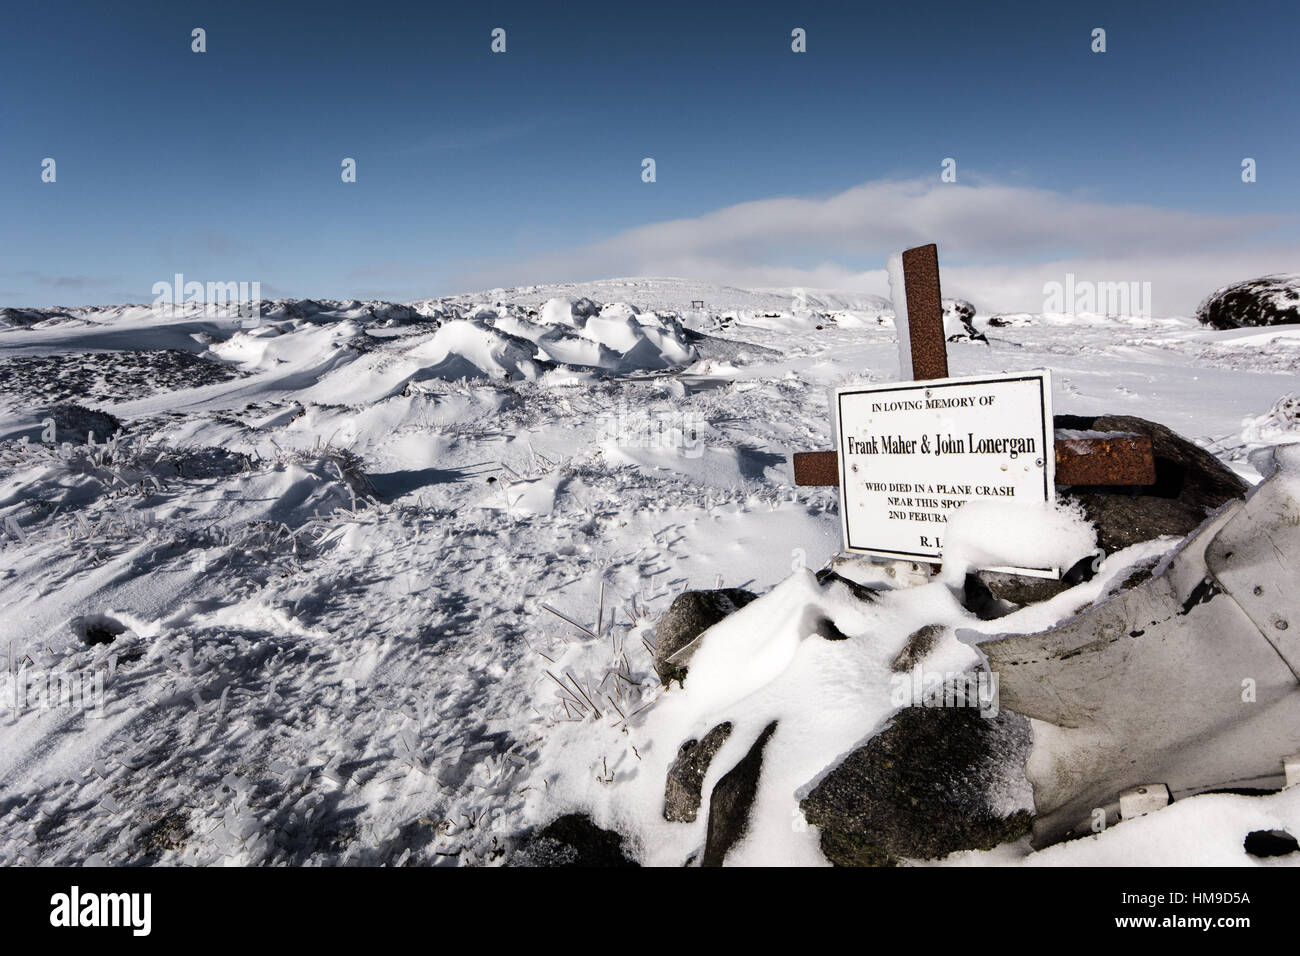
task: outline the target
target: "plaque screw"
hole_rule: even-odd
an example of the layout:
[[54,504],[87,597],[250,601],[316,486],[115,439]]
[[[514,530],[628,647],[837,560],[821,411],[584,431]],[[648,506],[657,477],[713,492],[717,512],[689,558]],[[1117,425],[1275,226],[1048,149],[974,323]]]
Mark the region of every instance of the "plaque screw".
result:
[[1035,464],[1038,467],[1042,467],[1044,463],[1042,458],[1037,458]]
[[1260,586],[1255,586],[1253,592],[1256,596],[1263,595],[1263,588]]
[[925,397],[931,397],[931,391],[930,389],[926,389],[924,393]]
[[1288,629],[1289,625],[1286,620],[1280,620],[1276,622],[1275,627],[1279,630],[1283,631]]

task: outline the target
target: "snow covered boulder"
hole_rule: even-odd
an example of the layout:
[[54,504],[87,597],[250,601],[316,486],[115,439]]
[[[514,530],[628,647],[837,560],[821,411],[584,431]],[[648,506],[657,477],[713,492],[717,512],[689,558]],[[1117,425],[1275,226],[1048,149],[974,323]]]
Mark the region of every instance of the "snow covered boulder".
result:
[[976,313],[975,305],[966,300],[945,297],[942,301],[944,330],[947,341],[978,341],[987,343],[987,338],[974,327],[973,320]]
[[629,313],[607,306],[600,314],[587,320],[581,333],[584,337],[607,347],[617,352],[626,354],[636,348],[640,342],[639,325]]
[[561,326],[573,329],[581,329],[590,318],[600,315],[603,309],[601,305],[586,297],[575,300],[560,298],[551,298],[542,305],[538,320],[539,324],[549,326]]
[[1268,326],[1300,323],[1300,274],[1281,274],[1267,276],[1234,284],[1218,289],[1204,300],[1197,309],[1197,317],[1200,322],[1216,329],[1231,329],[1246,326]]
[[[1091,432],[1139,434],[1151,436],[1155,462],[1156,484],[1140,488],[1066,487],[1061,490],[1064,500],[1077,502],[1096,529],[1098,547],[1109,554],[1130,546],[1164,536],[1185,537],[1198,527],[1215,509],[1246,494],[1247,484],[1213,455],[1159,423],[1132,416],[1114,415],[1091,417],[1059,415],[1054,418],[1059,437]],[[1042,579],[981,570],[975,576],[998,598],[1020,605],[1046,600],[1079,581]]]
[[661,680],[666,684],[674,680],[682,680],[686,674],[686,665],[700,635],[727,616],[755,599],[756,595],[746,590],[733,588],[715,590],[687,591],[677,596],[656,625],[654,666]]
[[1032,820],[1030,793],[1023,771],[1032,740],[1027,719],[1005,711],[989,717],[973,706],[911,706],[897,713],[888,728],[848,756],[817,783],[800,805],[806,821],[821,828],[820,849],[831,863],[843,866],[890,866],[902,859],[935,859],[959,850],[988,849],[1026,833]]
[[693,360],[696,353],[676,320],[654,318],[652,325],[639,321],[639,312],[623,303],[604,307],[599,315],[587,319],[580,332],[581,337],[610,350],[620,357],[619,370],[663,369],[686,364]]
[[550,326],[562,326],[570,328],[577,327],[571,303],[564,299],[553,298],[548,300],[543,304],[540,316],[538,320],[540,324]]
[[[1246,418],[1242,424],[1241,439],[1252,449],[1248,454],[1266,462],[1270,459],[1273,445],[1300,440],[1300,393],[1288,393],[1278,398],[1265,414]],[[1260,471],[1265,478],[1269,476]]]
[[420,321],[424,318],[415,308],[406,305],[383,302],[377,302],[366,307],[369,314],[378,322],[390,327],[403,325]]
[[641,314],[641,310],[634,305],[624,302],[614,302],[600,308],[599,317],[607,319],[634,319]]
[[418,361],[425,366],[417,377],[451,380],[486,378],[497,380],[536,380],[543,370],[533,359],[533,345],[527,340],[502,332],[479,319],[471,318],[444,323],[431,338],[408,353],[408,357]]
[[572,367],[596,369],[613,374],[665,369],[688,364],[698,357],[687,334],[673,318],[638,312],[632,306],[618,305],[606,306],[596,315],[587,314],[587,306],[595,307],[587,299],[581,315],[578,311],[580,304],[557,298],[546,301],[536,322],[516,313],[498,315],[490,323],[497,331],[532,343],[536,361]]

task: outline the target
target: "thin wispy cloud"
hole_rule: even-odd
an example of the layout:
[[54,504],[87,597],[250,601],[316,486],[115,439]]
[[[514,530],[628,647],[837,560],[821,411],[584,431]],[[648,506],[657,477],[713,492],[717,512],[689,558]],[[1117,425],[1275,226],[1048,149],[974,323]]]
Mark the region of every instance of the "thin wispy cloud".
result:
[[109,278],[80,275],[65,275],[45,273],[35,270],[19,270],[15,271],[0,272],[0,275],[21,278],[44,288],[60,290],[79,290],[104,288],[114,284],[119,280],[115,277]]
[[408,156],[473,150],[523,139],[537,132],[543,125],[543,120],[538,117],[518,121],[476,128],[446,128],[411,142],[406,143],[388,152],[393,156]]

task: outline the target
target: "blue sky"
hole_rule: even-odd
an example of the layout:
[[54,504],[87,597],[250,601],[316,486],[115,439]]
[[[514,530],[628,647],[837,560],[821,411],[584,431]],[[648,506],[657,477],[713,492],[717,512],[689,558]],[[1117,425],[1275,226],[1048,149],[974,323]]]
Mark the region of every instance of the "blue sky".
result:
[[[0,40],[0,304],[51,305],[152,300],[151,285],[180,272],[199,281],[261,281],[264,295],[412,298],[524,283],[655,273],[757,285],[872,287],[882,277],[884,255],[905,245],[936,240],[952,289],[1012,307],[1067,269],[1100,280],[1150,280],[1166,312],[1210,292],[1214,283],[1274,271],[1300,271],[1298,86],[1294,52],[1300,9],[1295,3],[668,3],[390,3],[57,3],[10,5]],[[938,182],[942,158],[957,159],[957,184]],[[207,29],[207,53],[191,53],[191,28]],[[492,28],[507,29],[507,53],[490,52]],[[1092,28],[1107,29],[1107,53],[1090,52]],[[340,182],[342,158],[357,159],[357,183]],[[792,28],[807,30],[807,54],[790,51]],[[1258,182],[1241,183],[1244,156],[1258,161]],[[57,183],[40,181],[42,158],[57,160]],[[656,159],[657,182],[641,182],[642,158]]]

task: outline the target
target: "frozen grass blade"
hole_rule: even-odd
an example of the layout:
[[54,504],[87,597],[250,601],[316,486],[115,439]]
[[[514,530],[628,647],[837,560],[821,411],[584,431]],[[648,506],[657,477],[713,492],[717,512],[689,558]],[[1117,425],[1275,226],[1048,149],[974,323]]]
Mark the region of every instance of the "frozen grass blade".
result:
[[580,624],[571,618],[547,604],[543,603],[541,607],[592,637],[598,639],[598,635],[585,626]]

